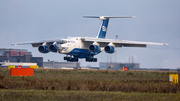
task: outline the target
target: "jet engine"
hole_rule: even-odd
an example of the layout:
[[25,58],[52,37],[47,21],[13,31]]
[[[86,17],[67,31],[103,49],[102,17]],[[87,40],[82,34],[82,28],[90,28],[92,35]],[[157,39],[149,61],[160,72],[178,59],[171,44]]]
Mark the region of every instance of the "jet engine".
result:
[[98,52],[99,51],[99,47],[100,46],[96,45],[93,44],[89,46],[89,50],[92,52]]
[[48,46],[44,45],[42,45],[38,47],[39,52],[43,53],[47,53],[51,51],[49,50]]
[[49,48],[51,52],[57,52],[58,49],[56,44],[52,44],[52,46],[51,44]]
[[59,51],[60,52],[65,48],[61,46],[63,45],[59,44],[53,44],[49,46],[50,51],[53,52],[58,52]]
[[109,45],[105,47],[105,52],[108,53],[112,53],[116,52],[116,50],[114,46],[111,46]]

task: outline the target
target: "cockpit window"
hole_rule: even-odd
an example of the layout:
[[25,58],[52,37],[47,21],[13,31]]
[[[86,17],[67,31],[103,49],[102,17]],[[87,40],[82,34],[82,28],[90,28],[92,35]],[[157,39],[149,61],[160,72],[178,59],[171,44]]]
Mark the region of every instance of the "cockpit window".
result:
[[59,42],[58,40],[58,44],[64,44],[68,42],[65,40],[60,40]]

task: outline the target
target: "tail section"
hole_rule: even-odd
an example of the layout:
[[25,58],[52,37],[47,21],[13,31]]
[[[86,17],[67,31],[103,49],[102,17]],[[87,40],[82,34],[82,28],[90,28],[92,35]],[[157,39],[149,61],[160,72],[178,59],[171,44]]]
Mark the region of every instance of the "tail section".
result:
[[86,18],[100,18],[98,19],[102,20],[100,28],[97,36],[95,37],[98,38],[105,38],[106,36],[106,34],[108,26],[109,18],[132,18],[135,16],[99,16],[101,17],[97,16],[83,16]]
[[100,28],[97,36],[95,37],[98,38],[105,38],[108,26],[109,18],[107,19],[102,20]]

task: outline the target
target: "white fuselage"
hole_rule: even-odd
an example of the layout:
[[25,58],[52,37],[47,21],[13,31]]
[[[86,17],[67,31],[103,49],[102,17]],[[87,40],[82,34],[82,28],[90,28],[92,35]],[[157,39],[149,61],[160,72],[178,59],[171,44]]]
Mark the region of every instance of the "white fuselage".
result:
[[104,48],[100,48],[100,51],[95,53],[89,51],[89,46],[93,43],[84,43],[81,39],[81,37],[68,37],[60,40],[64,40],[67,42],[63,44],[59,44],[61,48],[57,51],[61,54],[63,54],[77,56],[79,58],[83,58],[85,57],[97,55],[99,53],[104,50]]
[[61,51],[58,52],[62,54],[67,54],[71,52],[72,50],[76,48],[83,49],[88,49],[88,45],[86,48],[80,39],[79,37],[69,37],[61,40],[65,40],[68,42],[64,44],[60,44],[61,46],[61,47],[65,48]]

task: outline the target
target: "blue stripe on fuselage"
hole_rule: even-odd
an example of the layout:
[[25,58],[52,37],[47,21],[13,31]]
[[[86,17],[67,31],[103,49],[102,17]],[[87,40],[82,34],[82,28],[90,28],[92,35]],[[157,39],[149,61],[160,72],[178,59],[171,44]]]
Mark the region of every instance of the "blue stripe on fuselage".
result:
[[78,58],[87,58],[91,57],[100,53],[102,51],[96,52],[91,52],[87,49],[83,49],[75,48],[70,52],[69,51],[68,55],[72,55]]

